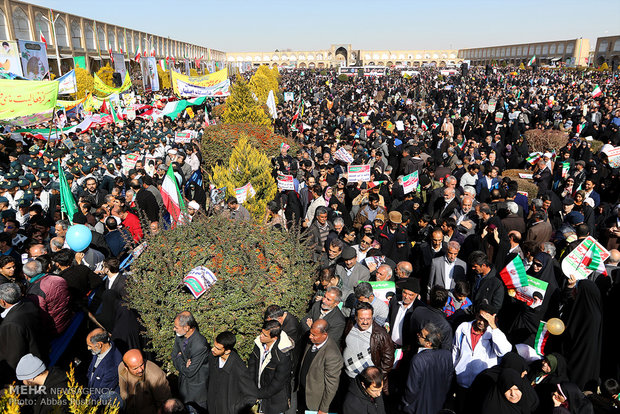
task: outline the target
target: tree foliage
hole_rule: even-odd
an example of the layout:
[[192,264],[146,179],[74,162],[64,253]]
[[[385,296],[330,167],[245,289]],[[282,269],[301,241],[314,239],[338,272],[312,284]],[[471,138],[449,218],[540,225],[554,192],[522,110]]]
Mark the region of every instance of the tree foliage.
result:
[[109,64],[109,63],[99,69],[96,73],[99,78],[107,85],[111,87],[115,87],[113,79],[114,70]]
[[245,134],[241,134],[238,141],[233,150],[227,165],[214,165],[210,175],[210,182],[218,188],[226,187],[227,196],[235,196],[235,189],[251,183],[256,193],[252,198],[249,194],[244,204],[256,222],[262,222],[265,214],[267,203],[275,198],[277,191],[277,185],[271,174],[272,167],[269,158],[253,146]]
[[94,88],[93,86],[94,82],[94,78],[93,77],[88,70],[80,67],[76,67],[75,69],[77,88],[76,99],[81,99],[85,97],[88,92],[93,92]]
[[525,132],[524,135],[526,141],[533,152],[544,152],[554,150],[558,151],[558,150],[566,145],[568,141],[568,135],[565,131],[555,130],[532,129]]
[[[297,317],[302,316],[311,294],[311,278],[315,270],[315,265],[311,263],[308,249],[297,235],[265,228],[256,224],[229,220],[219,215],[206,218],[198,218],[190,224],[162,232],[148,239],[148,247],[131,266],[133,272],[127,285],[129,302],[139,315],[149,341],[148,348],[155,352],[157,359],[165,364],[165,368],[172,369],[170,358],[175,335],[172,328],[175,316],[182,311],[191,311],[198,323],[202,334],[212,343],[216,335],[225,330],[231,330],[237,337],[237,349],[244,358],[251,352],[254,338],[260,333],[265,308],[271,304],[278,304]],[[198,266],[206,266],[216,275],[217,281],[210,290],[197,299],[184,287],[183,278],[189,271]]]
[[249,83],[252,90],[258,98],[260,103],[266,103],[270,91],[273,90],[276,104],[278,104],[277,94],[279,90],[279,74],[276,69],[269,69],[269,67],[265,65],[261,65],[251,78]]
[[250,123],[256,125],[271,125],[271,119],[262,108],[260,103],[255,100],[252,94],[252,91],[248,83],[238,75],[236,82],[231,85],[231,94],[226,101],[226,109],[222,117],[224,122],[228,124],[243,123]]
[[[270,126],[260,126],[244,123],[246,124],[219,124],[205,128],[201,142],[201,146],[203,157],[203,167],[208,171],[219,162],[228,160],[241,135],[243,135],[250,140],[252,146],[258,149],[269,157],[274,157],[278,155],[280,145],[283,141],[291,147],[288,153],[295,154],[299,149],[299,145],[292,139],[274,133]],[[221,112],[216,109],[226,105],[217,105],[212,114],[212,118]]]

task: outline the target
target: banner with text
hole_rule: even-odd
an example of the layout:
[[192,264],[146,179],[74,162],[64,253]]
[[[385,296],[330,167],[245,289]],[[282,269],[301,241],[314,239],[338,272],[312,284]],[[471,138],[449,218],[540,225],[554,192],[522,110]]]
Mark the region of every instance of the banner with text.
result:
[[46,112],[53,110],[56,104],[58,92],[58,82],[54,81],[37,81],[15,80],[0,80],[0,120],[8,119]]
[[370,181],[371,169],[371,165],[349,165],[348,170],[348,183],[357,182],[365,182]]
[[419,175],[418,171],[414,171],[414,172],[410,174],[405,176],[402,178],[402,182],[404,193],[405,194],[407,194],[411,192],[416,191],[417,188],[419,183]]
[[278,185],[278,189],[283,190],[295,190],[294,184],[294,180],[292,175],[278,174],[277,185]]
[[177,95],[184,97],[188,97],[205,96],[209,97],[220,96],[228,96],[230,93],[230,81],[228,78],[228,69],[224,69],[213,73],[198,77],[191,77],[172,71],[172,83],[174,91]]

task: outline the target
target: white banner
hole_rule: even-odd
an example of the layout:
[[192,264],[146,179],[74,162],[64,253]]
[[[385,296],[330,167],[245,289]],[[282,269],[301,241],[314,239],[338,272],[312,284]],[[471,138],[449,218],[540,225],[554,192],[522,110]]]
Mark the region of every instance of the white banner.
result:
[[355,182],[365,182],[370,181],[371,169],[370,165],[349,165],[348,170],[348,183]]

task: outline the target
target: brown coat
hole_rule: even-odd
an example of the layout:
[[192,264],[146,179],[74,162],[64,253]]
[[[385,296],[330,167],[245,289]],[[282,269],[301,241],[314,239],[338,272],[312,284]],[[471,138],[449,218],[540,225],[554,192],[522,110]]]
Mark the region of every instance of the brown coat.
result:
[[129,373],[128,369],[122,361],[118,367],[119,384],[121,397],[124,401],[126,406],[125,412],[136,414],[151,414],[156,413],[171,396],[170,388],[164,372],[157,365],[147,360],[143,377],[139,378]]
[[[392,368],[394,363],[394,354],[395,352],[394,345],[388,332],[382,327],[373,321],[371,337],[370,342],[371,358],[374,366],[380,369],[383,375],[383,389],[386,393],[388,389],[388,375]],[[352,319],[349,319],[345,329],[345,339],[355,323]]]
[[553,228],[548,220],[533,225],[528,228],[527,234],[526,241],[533,241],[537,243],[547,242],[550,240],[553,233]]

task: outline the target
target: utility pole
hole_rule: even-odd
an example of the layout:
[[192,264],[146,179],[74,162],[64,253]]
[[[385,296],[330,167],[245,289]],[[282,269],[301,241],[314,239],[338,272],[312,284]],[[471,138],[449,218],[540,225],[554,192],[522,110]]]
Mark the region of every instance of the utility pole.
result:
[[62,76],[61,63],[59,52],[59,48],[57,40],[55,28],[55,24],[56,20],[61,16],[59,14],[54,20],[52,9],[49,9],[49,18],[44,16],[41,16],[50,23],[51,27],[53,40],[54,42],[57,62],[58,74],[59,77]]

